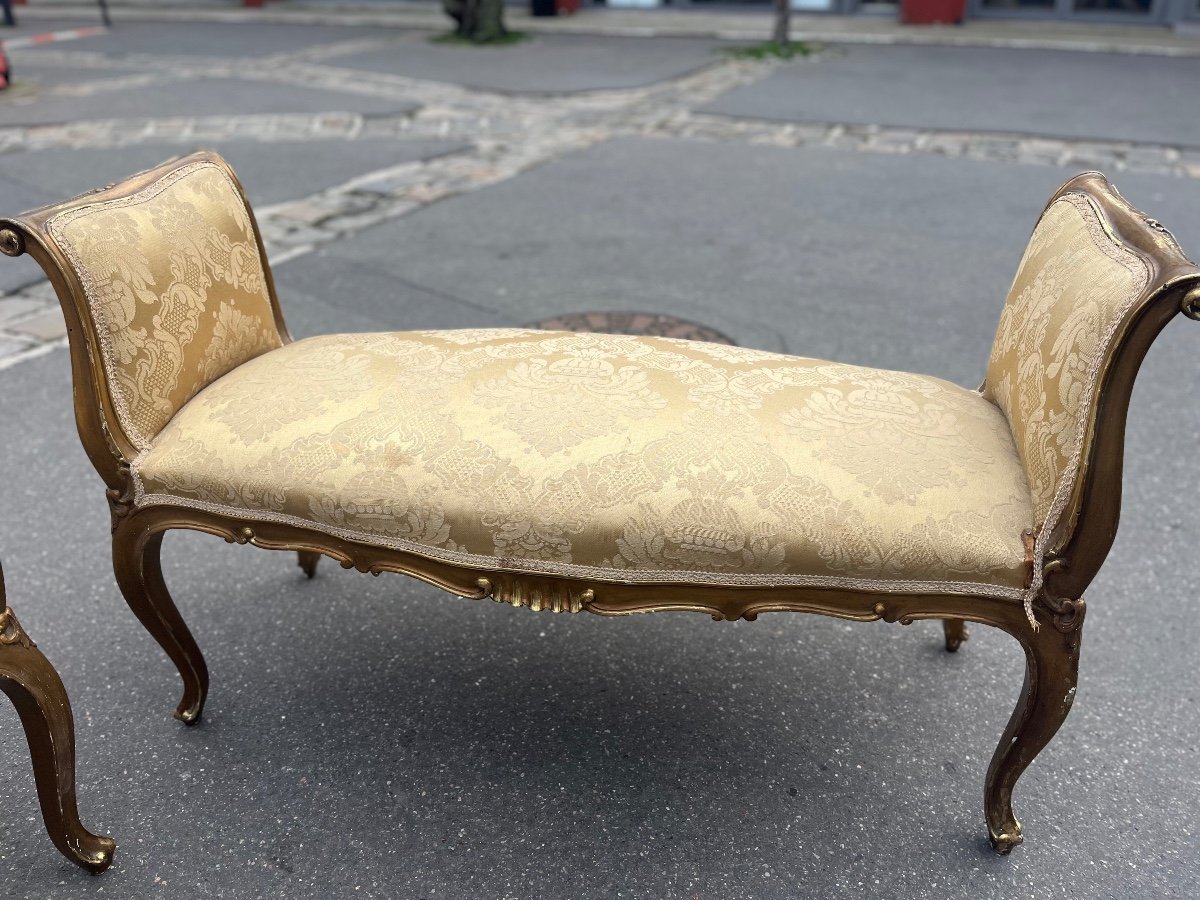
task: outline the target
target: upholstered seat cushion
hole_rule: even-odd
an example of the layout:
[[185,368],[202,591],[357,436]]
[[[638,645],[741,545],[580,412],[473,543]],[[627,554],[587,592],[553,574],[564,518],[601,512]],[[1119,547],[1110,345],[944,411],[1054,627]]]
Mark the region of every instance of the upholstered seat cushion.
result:
[[217,380],[184,405],[134,463],[138,504],[180,504],[300,525],[472,566],[607,580],[785,584],[985,593],[1018,596],[1027,576],[1022,532],[1032,526],[1030,494],[1007,422],[999,409],[979,394],[938,379],[696,342],[651,338],[496,329],[323,336],[293,343],[250,360]]

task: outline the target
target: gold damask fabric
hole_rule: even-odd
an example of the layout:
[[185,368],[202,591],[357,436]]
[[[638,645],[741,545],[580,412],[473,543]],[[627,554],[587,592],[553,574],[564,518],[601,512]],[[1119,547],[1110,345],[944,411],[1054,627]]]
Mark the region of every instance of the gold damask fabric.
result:
[[233,182],[217,164],[204,162],[182,167],[145,190],[124,199],[102,202],[57,216],[47,224],[51,234],[68,255],[83,284],[99,338],[109,390],[123,431],[135,446],[144,450],[166,422],[200,389],[247,360],[280,345],[250,217]]
[[307,339],[254,358],[212,384],[184,406],[133,464],[137,503],[187,505],[259,520],[281,521],[475,567],[635,582],[692,581],[960,591],[1019,597],[1026,577],[1022,531],[1032,526],[1031,495],[1004,415],[980,394],[928,377],[681,340],[493,329],[328,336]]
[[1029,482],[1039,536],[1039,556],[1072,496],[1098,398],[1101,371],[1119,325],[1147,286],[1150,273],[1144,261],[1108,234],[1097,211],[1085,194],[1069,193],[1052,204],[1037,225],[1017,273],[1000,320],[989,363],[983,394],[999,406],[1010,424]]

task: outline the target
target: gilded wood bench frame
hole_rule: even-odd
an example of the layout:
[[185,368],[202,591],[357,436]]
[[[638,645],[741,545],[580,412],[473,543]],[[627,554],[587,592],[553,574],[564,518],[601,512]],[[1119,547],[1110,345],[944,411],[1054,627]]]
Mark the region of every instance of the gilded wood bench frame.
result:
[[74,720],[69,700],[58,673],[29,637],[7,604],[3,574],[0,569],[0,690],[7,694],[17,710],[28,741],[38,797],[46,829],[53,843],[68,860],[95,874],[105,871],[112,863],[116,843],[111,838],[92,834],[80,822],[76,801]]
[[[572,579],[459,566],[407,552],[346,540],[315,529],[216,514],[182,505],[135,508],[130,465],[138,451],[119,426],[99,351],[99,340],[80,278],[46,225],[55,216],[93,203],[131,196],[189,162],[209,161],[223,167],[246,201],[236,176],[217,154],[204,152],[163,164],[120,183],[0,222],[0,250],[11,257],[29,253],[43,268],[60,298],[69,333],[77,425],[85,450],[106,485],[111,514],[114,568],[120,589],[134,613],[176,664],[185,686],[175,715],[188,725],[199,720],[210,681],[203,656],[168,593],[158,558],[162,537],[169,529],[190,529],[265,548],[298,552],[300,565],[311,578],[322,554],[365,573],[400,572],[459,595],[539,609],[584,611],[611,616],[662,610],[688,610],[708,613],[716,620],[754,619],[763,612],[809,612],[853,620],[909,623],[922,619],[943,619],[948,650],[965,640],[965,621],[1000,627],[1021,642],[1027,662],[1022,692],[988,769],[985,791],[985,813],[992,845],[1003,854],[1022,841],[1021,827],[1012,812],[1011,795],[1018,778],[1063,723],[1074,699],[1085,605],[1083,594],[1108,554],[1117,530],[1126,413],[1136,373],[1153,339],[1177,313],[1200,319],[1200,271],[1185,257],[1167,230],[1128,205],[1099,173],[1086,173],[1066,183],[1049,203],[1069,192],[1082,193],[1098,208],[1107,231],[1147,262],[1150,280],[1112,345],[1103,372],[1098,405],[1076,487],[1077,518],[1058,522],[1049,540],[1040,573],[1033,573],[1032,534],[1029,538],[1029,585],[1040,584],[1032,603],[1032,617],[1012,598],[949,593],[932,594],[784,586],[678,583],[636,584]],[[252,224],[276,325],[284,343],[289,340],[258,226]]]

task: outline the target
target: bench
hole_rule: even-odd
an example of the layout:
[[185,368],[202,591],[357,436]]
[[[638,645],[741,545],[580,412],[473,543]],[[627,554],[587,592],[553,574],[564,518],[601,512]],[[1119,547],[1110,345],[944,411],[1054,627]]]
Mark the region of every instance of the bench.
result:
[[1004,853],[1023,840],[1010,800],[1017,779],[1061,725],[1074,700],[1086,590],[1107,555],[1117,528],[1125,416],[1136,371],[1153,338],[1176,313],[1200,318],[1200,273],[1164,228],[1127,204],[1100,173],[1080,174],[1055,193],[1038,222],[1007,298],[981,389],[969,390],[936,378],[690,341],[511,329],[428,331],[289,338],[257,226],[235,173],[213,152],[175,159],[117,184],[0,223],[0,251],[34,256],[58,292],[69,329],[78,429],[87,453],[108,488],[115,576],[128,604],[180,670],[185,689],[175,715],[188,724],[199,720],[209,684],[204,659],[167,591],[158,556],[164,531],[193,529],[269,549],[294,551],[311,577],[322,554],[366,573],[402,572],[461,596],[542,610],[619,616],[656,610],[695,610],[726,622],[786,610],[864,621],[943,620],[948,650],[958,648],[971,621],[1013,634],[1027,654],[1024,688],[986,776],[985,815],[993,847]]

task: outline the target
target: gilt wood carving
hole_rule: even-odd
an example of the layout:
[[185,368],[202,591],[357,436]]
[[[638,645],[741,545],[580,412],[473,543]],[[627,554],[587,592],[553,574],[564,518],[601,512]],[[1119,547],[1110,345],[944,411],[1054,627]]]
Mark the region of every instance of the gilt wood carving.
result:
[[113,839],[92,834],[80,823],[76,801],[74,727],[70,704],[58,674],[27,634],[6,604],[3,575],[0,571],[0,686],[16,707],[29,744],[37,791],[46,829],[54,845],[72,862],[93,873],[103,872],[111,865],[115,846]]
[[[92,194],[0,222],[0,250],[13,257],[28,252],[41,264],[59,295],[68,324],[78,427],[84,447],[106,485],[112,520],[113,559],[118,584],[133,612],[177,665],[185,687],[175,715],[191,725],[200,719],[209,685],[203,656],[168,593],[158,559],[163,533],[174,528],[202,531],[235,543],[297,552],[299,566],[312,578],[321,555],[365,573],[395,572],[409,575],[462,597],[491,600],[540,611],[585,612],[611,616],[666,610],[703,611],[718,620],[752,620],[764,612],[808,612],[859,621],[911,622],[941,618],[948,650],[956,650],[967,637],[967,622],[994,626],[1016,637],[1026,652],[1025,680],[1019,701],[992,759],[985,787],[985,816],[992,845],[1004,854],[1022,841],[1021,827],[1012,812],[1012,791],[1019,777],[1064,721],[1074,699],[1085,609],[1083,594],[1108,553],[1117,528],[1125,417],[1136,372],[1155,335],[1178,313],[1200,319],[1200,271],[1182,254],[1169,232],[1128,205],[1102,176],[1092,172],[1070,180],[1050,201],[1067,197],[1086,215],[1093,209],[1098,238],[1145,277],[1124,314],[1115,321],[1095,368],[1096,401],[1077,442],[1077,475],[1057,500],[1063,514],[1044,532],[1025,534],[1025,604],[1010,591],[964,590],[879,585],[742,583],[714,578],[642,583],[618,577],[571,577],[517,570],[503,565],[476,565],[342,535],[287,518],[218,511],[183,502],[140,505],[132,470],[142,446],[123,426],[102,356],[103,343],[81,274],[49,224],[98,203],[121,201],[175,178],[183,168],[204,164],[219,167],[245,200],[235,175],[215,153],[201,153],[167,163]],[[248,228],[258,252],[262,283],[281,346],[290,344],[260,236],[247,203]]]

